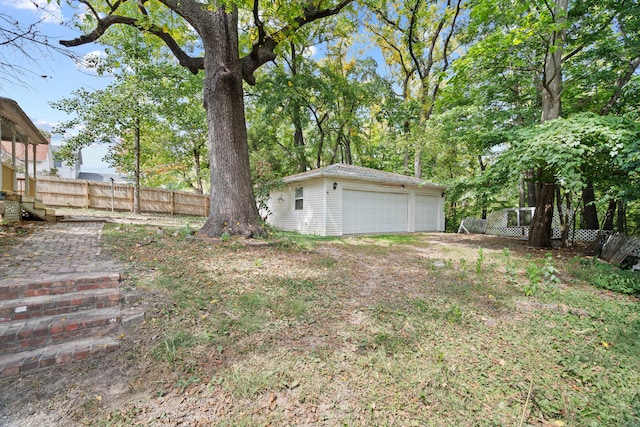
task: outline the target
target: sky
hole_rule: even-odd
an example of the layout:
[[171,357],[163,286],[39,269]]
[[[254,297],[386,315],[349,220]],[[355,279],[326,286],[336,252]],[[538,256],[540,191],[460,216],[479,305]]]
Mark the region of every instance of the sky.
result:
[[[38,128],[50,131],[55,124],[70,119],[67,113],[55,109],[48,104],[66,97],[71,97],[73,91],[82,88],[89,90],[103,89],[111,82],[111,78],[99,76],[82,67],[81,61],[76,62],[71,58],[57,52],[38,48],[32,45],[25,45],[32,60],[17,50],[0,47],[0,61],[18,65],[23,71],[13,76],[2,75],[7,70],[0,68],[0,96],[12,99],[17,102]],[[8,18],[19,22],[23,27],[39,21],[38,31],[49,39],[52,44],[59,45],[58,41],[77,37],[81,33],[70,24],[74,11],[65,5],[59,6],[56,1],[38,0],[0,0],[0,11]],[[83,161],[82,172],[114,173],[102,159],[107,151],[107,145],[93,145],[82,150]],[[89,44],[69,49],[80,58],[102,52],[102,46],[95,44]],[[61,135],[52,135],[52,145],[60,145],[63,141]],[[3,20],[0,25],[6,27],[7,23]]]

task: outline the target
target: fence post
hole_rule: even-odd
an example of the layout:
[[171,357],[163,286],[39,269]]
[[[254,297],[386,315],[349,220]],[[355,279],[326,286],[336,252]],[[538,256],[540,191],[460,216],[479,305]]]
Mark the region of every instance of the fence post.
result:
[[174,216],[175,214],[175,191],[171,191],[171,215]]
[[90,185],[88,181],[85,181],[85,206],[86,208],[90,208]]
[[113,177],[110,177],[111,183],[111,211],[113,214],[114,210],[115,191],[115,189],[114,185],[115,181]]

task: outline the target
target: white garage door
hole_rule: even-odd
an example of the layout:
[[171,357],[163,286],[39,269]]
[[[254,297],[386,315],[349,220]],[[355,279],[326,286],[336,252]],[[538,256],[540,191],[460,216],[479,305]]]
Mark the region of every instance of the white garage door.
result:
[[343,234],[372,233],[381,233],[404,232],[408,231],[408,195],[404,194],[351,190],[343,190]]
[[439,211],[438,206],[439,198],[435,196],[426,196],[416,195],[416,231],[437,231],[439,228]]

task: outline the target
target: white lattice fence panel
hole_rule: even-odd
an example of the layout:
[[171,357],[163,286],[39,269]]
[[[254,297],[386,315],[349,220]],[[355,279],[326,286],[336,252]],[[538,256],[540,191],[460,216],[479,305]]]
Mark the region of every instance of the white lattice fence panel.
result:
[[571,231],[569,235],[571,240],[586,242],[591,242],[596,240],[600,231],[601,230],[585,229],[576,229]]
[[461,223],[460,227],[458,232],[466,232],[476,234],[485,234],[487,226],[487,220],[483,219],[473,218],[465,218]]
[[487,225],[486,234],[501,235],[506,232],[507,224],[507,215],[505,211],[500,211],[489,214],[487,218]]

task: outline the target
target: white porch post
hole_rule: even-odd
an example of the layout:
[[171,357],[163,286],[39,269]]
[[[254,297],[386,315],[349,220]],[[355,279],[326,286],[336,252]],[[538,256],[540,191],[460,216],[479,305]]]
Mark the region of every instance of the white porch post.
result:
[[29,147],[29,140],[27,137],[26,141],[23,140],[22,142],[24,146],[24,150],[25,154],[24,159],[24,171],[25,169],[24,178],[24,190],[23,192],[24,196],[30,196],[29,191],[29,155],[28,151]]
[[15,192],[17,191],[17,177],[16,156],[15,152],[16,148],[16,130],[14,125],[13,128],[12,146],[11,159],[11,165],[13,169],[12,186],[12,191]]
[[[0,191],[2,190],[3,186],[3,177],[2,158],[2,154],[0,149]],[[2,125],[3,121],[1,117],[0,118],[0,142],[2,139],[1,137],[2,133]]]
[[37,144],[33,144],[32,146],[33,150],[33,169],[34,189],[34,194],[31,196],[35,199],[37,191]]

